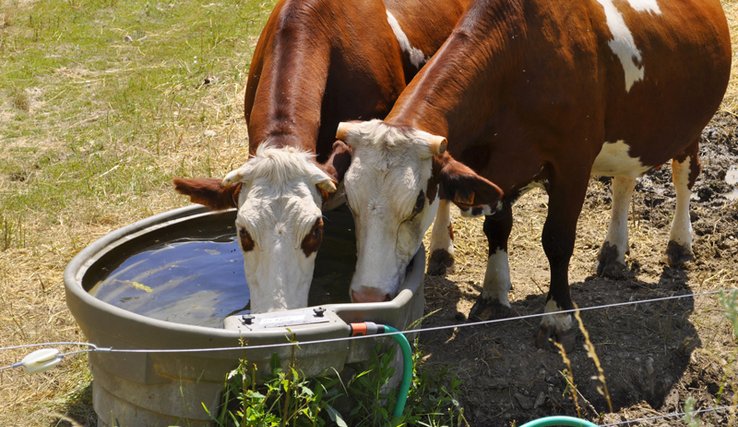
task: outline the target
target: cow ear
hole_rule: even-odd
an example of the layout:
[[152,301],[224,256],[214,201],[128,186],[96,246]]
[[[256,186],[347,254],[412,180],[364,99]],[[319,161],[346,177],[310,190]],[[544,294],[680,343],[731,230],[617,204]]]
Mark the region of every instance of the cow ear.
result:
[[212,178],[197,178],[193,179],[181,178],[174,178],[173,181],[176,191],[184,195],[189,195],[191,202],[201,204],[213,210],[222,210],[237,207],[239,194],[241,189],[241,184],[225,185],[220,180]]
[[441,156],[435,156],[434,161],[440,183],[440,198],[451,201],[462,209],[484,206],[496,206],[503,196],[503,192],[497,185],[474,172],[471,168],[456,160],[447,153]]
[[333,143],[332,151],[328,160],[320,166],[327,174],[333,178],[334,182],[339,183],[343,180],[343,178],[351,163],[352,157],[352,152],[350,147],[342,141],[338,140]]

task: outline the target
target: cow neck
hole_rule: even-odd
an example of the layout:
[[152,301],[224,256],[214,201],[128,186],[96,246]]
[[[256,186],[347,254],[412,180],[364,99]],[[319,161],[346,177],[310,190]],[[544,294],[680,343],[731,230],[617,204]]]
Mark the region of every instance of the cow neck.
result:
[[467,12],[449,38],[403,93],[386,119],[387,123],[400,126],[408,126],[446,137],[452,150],[455,141],[465,142],[474,139],[485,130],[485,118],[493,117],[499,107],[495,102],[495,95],[504,85],[505,72],[518,64],[522,55],[521,45],[525,38],[523,8],[519,1],[501,0],[479,1]]
[[276,147],[295,146],[311,152],[316,152],[316,144],[321,118],[321,105],[325,90],[330,58],[330,39],[320,34],[323,28],[294,18],[296,2],[288,2],[276,16],[268,22],[262,36],[268,38],[264,48],[272,51],[271,55],[263,55],[263,62],[256,65],[262,68],[256,73],[258,80],[253,88],[247,88],[246,104],[249,103],[249,89],[251,89],[253,100],[251,108],[246,109],[251,154],[259,145],[267,141]]

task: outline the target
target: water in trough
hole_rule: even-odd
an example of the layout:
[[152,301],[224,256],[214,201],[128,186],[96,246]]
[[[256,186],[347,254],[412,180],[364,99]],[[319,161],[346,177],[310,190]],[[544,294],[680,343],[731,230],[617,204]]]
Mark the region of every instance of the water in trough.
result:
[[[243,268],[242,252],[233,233],[225,234],[221,228],[220,234],[200,235],[196,238],[185,238],[153,244],[127,257],[104,277],[100,279],[88,290],[91,295],[103,301],[123,309],[152,318],[179,323],[217,328],[222,327],[224,318],[237,312],[248,312],[249,292]],[[348,290],[355,263],[355,246],[352,229],[340,226],[348,224],[331,224],[327,222],[327,230],[321,250],[318,255],[308,303],[312,305],[349,302]],[[341,223],[342,218],[329,218]]]

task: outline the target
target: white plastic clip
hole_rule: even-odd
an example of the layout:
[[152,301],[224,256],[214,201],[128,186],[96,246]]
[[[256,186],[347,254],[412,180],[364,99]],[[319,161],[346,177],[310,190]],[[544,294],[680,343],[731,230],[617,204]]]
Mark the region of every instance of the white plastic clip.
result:
[[58,349],[49,348],[45,349],[39,349],[25,356],[20,363],[24,368],[27,373],[34,373],[43,372],[55,366],[60,363],[63,357]]

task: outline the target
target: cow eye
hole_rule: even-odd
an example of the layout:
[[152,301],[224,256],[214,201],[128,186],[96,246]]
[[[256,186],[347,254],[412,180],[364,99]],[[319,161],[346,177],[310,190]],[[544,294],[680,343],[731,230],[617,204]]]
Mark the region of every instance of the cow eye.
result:
[[240,228],[239,226],[238,233],[241,247],[244,252],[247,252],[253,250],[255,246],[255,242],[251,236],[245,228]]
[[301,247],[306,256],[309,256],[313,253],[317,251],[319,247],[322,242],[323,234],[323,230],[324,226],[322,218],[318,218],[314,224],[310,231],[302,241]]
[[424,191],[421,190],[416,200],[410,219],[411,219],[418,215],[423,209],[425,205],[425,196]]

